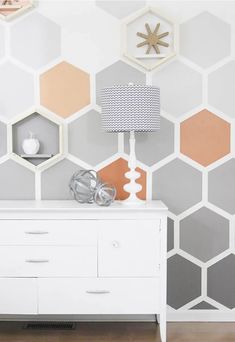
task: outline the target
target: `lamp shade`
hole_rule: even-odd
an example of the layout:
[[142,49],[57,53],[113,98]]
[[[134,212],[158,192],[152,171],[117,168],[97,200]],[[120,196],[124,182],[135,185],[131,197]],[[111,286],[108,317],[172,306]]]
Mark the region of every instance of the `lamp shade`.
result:
[[102,111],[102,122],[104,130],[108,132],[120,132],[131,131],[150,132],[160,129],[160,90],[158,87],[147,85],[135,85],[132,84],[128,85],[116,85],[102,89],[100,94]]

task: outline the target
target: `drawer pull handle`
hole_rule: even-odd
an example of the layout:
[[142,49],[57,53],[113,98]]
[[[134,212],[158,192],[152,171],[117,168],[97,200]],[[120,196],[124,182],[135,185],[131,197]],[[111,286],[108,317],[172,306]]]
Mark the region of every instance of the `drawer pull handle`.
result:
[[47,259],[26,259],[25,262],[30,263],[47,263],[50,261]]
[[107,294],[111,292],[107,290],[106,290],[87,290],[86,293],[91,294]]
[[49,232],[45,231],[25,231],[25,234],[32,235],[42,235],[49,234]]
[[115,240],[116,241],[112,241],[112,246],[115,248],[119,248],[120,247],[120,243],[119,242]]

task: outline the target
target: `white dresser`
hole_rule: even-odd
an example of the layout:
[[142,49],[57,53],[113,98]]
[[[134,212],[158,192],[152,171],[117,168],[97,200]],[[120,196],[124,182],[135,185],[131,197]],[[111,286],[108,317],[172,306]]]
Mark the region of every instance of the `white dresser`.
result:
[[1,317],[12,315],[41,315],[139,315],[151,314],[160,315],[160,325],[162,342],[166,342],[166,247],[167,225],[167,209],[161,201],[151,201],[135,206],[117,202],[109,207],[99,207],[95,205],[81,205],[74,201],[0,201],[0,313]]

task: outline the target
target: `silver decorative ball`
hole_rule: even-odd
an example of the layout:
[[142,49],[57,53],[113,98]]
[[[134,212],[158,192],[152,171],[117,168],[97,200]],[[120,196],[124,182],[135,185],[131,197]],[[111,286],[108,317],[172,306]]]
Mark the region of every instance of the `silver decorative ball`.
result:
[[96,171],[92,170],[80,170],[75,173],[74,174],[71,179],[69,185],[71,191],[74,197],[78,202],[83,203],[93,203],[94,201],[94,195],[97,186],[100,182],[98,177]]
[[97,204],[101,206],[109,206],[115,199],[116,195],[116,191],[115,187],[105,183],[103,183],[98,184],[97,188],[94,194],[94,199],[96,203]]

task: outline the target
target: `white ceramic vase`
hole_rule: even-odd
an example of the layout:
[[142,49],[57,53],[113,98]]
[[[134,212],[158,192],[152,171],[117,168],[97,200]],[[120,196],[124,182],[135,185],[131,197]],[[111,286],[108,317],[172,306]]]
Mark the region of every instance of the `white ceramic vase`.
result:
[[30,132],[29,137],[29,138],[23,140],[22,147],[25,154],[30,155],[34,155],[38,153],[40,147],[40,143],[38,139],[36,138],[32,132]]

